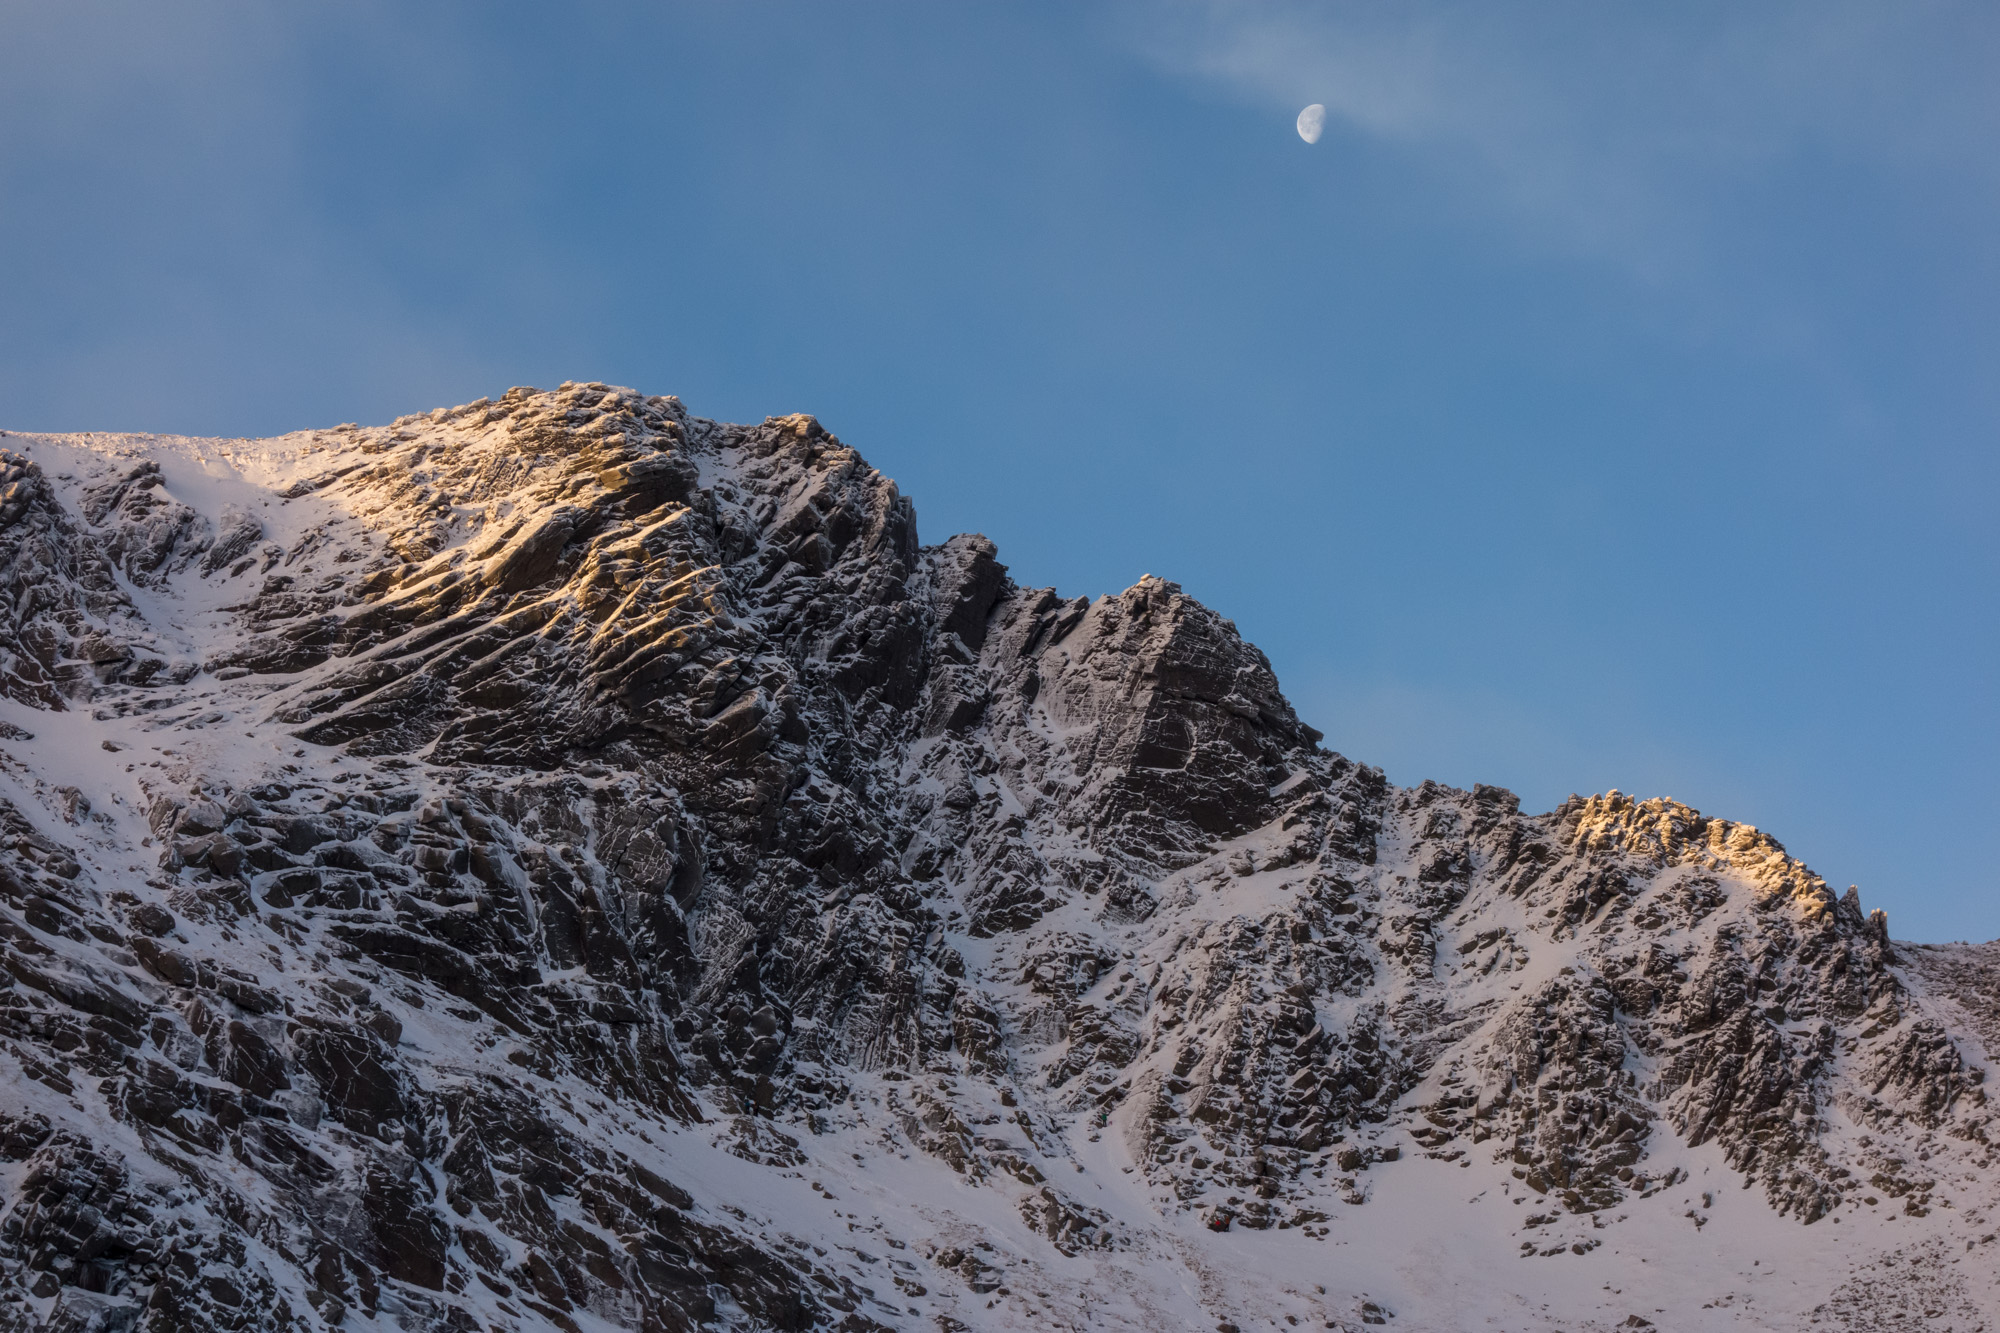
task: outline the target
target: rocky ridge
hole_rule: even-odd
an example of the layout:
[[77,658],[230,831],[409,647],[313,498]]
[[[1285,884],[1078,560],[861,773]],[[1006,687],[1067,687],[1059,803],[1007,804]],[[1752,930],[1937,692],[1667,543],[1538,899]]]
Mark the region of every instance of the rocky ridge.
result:
[[[1999,1011],[1990,948],[1907,946],[1756,829],[1612,791],[1532,816],[1505,790],[1408,786],[1322,747],[1234,625],[1159,578],[1093,601],[1015,585],[984,537],[921,546],[910,501],[809,416],[730,426],[690,416],[677,400],[578,383],[398,420],[258,441],[29,435],[0,438],[0,1061],[17,1093],[0,1104],[0,1329],[927,1327],[1293,1322],[1451,1327],[1423,1281],[1383,1296],[1379,1266],[1327,1258],[1451,1173],[1507,1205],[1475,1228],[1522,1257],[1609,1265],[1620,1236],[1700,1236],[1723,1177],[1753,1192],[1764,1228],[1850,1237],[1817,1259],[1838,1297],[1784,1315],[1871,1328],[1856,1280],[1886,1256],[1984,1245],[1994,1177],[1985,1079]],[[1936,1305],[1990,1320],[1993,1295],[1931,1259]],[[1223,1230],[1268,1238],[1233,1271],[1192,1249]]]

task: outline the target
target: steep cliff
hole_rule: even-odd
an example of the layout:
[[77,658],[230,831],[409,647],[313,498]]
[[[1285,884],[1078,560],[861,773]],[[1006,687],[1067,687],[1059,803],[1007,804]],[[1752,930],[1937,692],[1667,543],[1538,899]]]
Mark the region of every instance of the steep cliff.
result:
[[1991,951],[1906,946],[1755,829],[1612,791],[1532,816],[1505,790],[1405,787],[1322,747],[1234,625],[1158,578],[1094,601],[1016,585],[983,537],[921,546],[909,500],[809,416],[725,426],[632,391],[579,383],[399,420],[259,441],[68,435],[0,438],[0,1160],[0,1329],[1047,1327],[1644,1327],[1881,1327],[1899,1310],[1967,1330],[1995,1317],[1988,1054],[2000,1017]]

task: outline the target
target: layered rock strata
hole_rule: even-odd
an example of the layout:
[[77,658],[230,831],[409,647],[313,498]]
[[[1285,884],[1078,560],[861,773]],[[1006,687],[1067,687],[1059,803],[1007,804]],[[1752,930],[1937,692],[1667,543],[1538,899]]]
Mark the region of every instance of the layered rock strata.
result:
[[[1756,829],[1612,791],[1532,816],[1505,790],[1407,786],[1322,747],[1234,625],[1159,578],[1094,601],[1016,585],[983,537],[921,546],[910,501],[809,416],[730,426],[690,416],[677,400],[582,383],[399,420],[259,442],[16,436],[0,459],[0,1064],[13,1091],[0,1101],[0,1329],[950,1327],[1005,1314],[1003,1256],[880,1223],[871,1254],[830,1250],[694,1179],[697,1137],[744,1179],[806,1182],[833,1158],[928,1163],[996,1201],[1049,1258],[1120,1265],[1178,1218],[1324,1237],[1340,1208],[1366,1208],[1406,1154],[1483,1171],[1533,1205],[1500,1220],[1530,1253],[1568,1226],[1580,1255],[1637,1204],[1683,1187],[1690,1152],[1707,1149],[1787,1228],[1889,1204],[1915,1220],[1991,1189],[1985,1044],[1995,1038],[1995,967],[1980,951],[1908,947]],[[1092,1183],[1114,1150],[1144,1213]]]

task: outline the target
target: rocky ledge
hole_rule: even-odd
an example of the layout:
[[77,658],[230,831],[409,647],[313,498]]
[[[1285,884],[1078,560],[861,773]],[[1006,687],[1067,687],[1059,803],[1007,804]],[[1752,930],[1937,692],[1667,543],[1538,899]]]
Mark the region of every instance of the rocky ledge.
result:
[[[730,426],[690,416],[677,400],[576,383],[398,420],[254,442],[131,436],[9,436],[0,463],[0,1329],[931,1327],[1235,1318],[1252,1307],[1347,1327],[1391,1318],[1365,1272],[1265,1285],[1254,1267],[1156,1281],[1157,1255],[1224,1228],[1326,1241],[1424,1171],[1464,1170],[1511,1200],[1487,1229],[1528,1256],[1586,1256],[1718,1169],[1755,1193],[1772,1228],[1887,1217],[1977,1246],[1994,1182],[1985,1076],[2000,1011],[1991,949],[1907,946],[1756,829],[1613,791],[1528,815],[1506,790],[1405,786],[1323,747],[1234,625],[1159,578],[1094,601],[1016,585],[984,537],[922,546],[909,500],[809,416]],[[1942,1268],[1937,1306],[1992,1311]],[[1820,1308],[1829,1326],[1870,1327],[1866,1300]]]

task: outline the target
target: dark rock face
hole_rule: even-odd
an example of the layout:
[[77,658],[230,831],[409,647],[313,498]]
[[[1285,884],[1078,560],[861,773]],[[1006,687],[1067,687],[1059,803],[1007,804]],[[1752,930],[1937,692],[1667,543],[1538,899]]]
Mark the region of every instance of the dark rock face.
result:
[[[1128,1224],[1072,1191],[1080,1142],[1111,1136],[1167,1211],[1219,1208],[1246,1227],[1316,1227],[1325,1198],[1362,1204],[1404,1143],[1439,1160],[1491,1159],[1556,1212],[1596,1216],[1674,1183],[1649,1155],[1664,1138],[1715,1146],[1777,1212],[1809,1225],[1883,1178],[1922,1208],[1926,1189],[1835,1140],[1831,1119],[1983,1145],[1988,1119],[1977,1056],[1993,967],[1904,947],[1758,831],[1615,792],[1528,816],[1500,789],[1405,788],[1320,746],[1236,627],[1158,578],[1093,602],[1014,585],[984,537],[920,547],[910,502],[808,416],[733,427],[606,385],[578,385],[229,452],[242,494],[211,515],[177,499],[159,462],[124,444],[59,493],[49,463],[0,452],[0,693],[52,727],[96,727],[105,779],[94,791],[39,780],[24,749],[0,801],[0,1036],[21,1094],[0,1106],[0,1277],[29,1295],[0,1304],[0,1328],[269,1329],[376,1321],[412,1329],[749,1326],[864,1328],[914,1318],[931,1293],[899,1258],[870,1286],[815,1245],[779,1246],[735,1210],[698,1203],[659,1144],[716,1124],[740,1167],[783,1173],[811,1160],[800,1140],[859,1129],[1015,1196],[1022,1225],[1066,1255],[1119,1253]],[[999,1291],[1000,1259],[938,1249],[930,1282]],[[118,578],[190,608],[171,636],[144,618]]]
[[[87,700],[99,685],[121,681],[146,682],[159,675],[167,665],[148,649],[154,643],[117,579],[116,567],[123,556],[138,571],[152,576],[172,561],[184,540],[193,545],[192,512],[183,510],[160,531],[149,528],[148,475],[120,487],[133,493],[135,503],[124,513],[104,508],[105,536],[87,532],[55,498],[43,470],[23,454],[0,448],[0,587],[9,602],[0,631],[0,696],[58,709],[68,700]],[[192,670],[172,672],[184,680]]]

